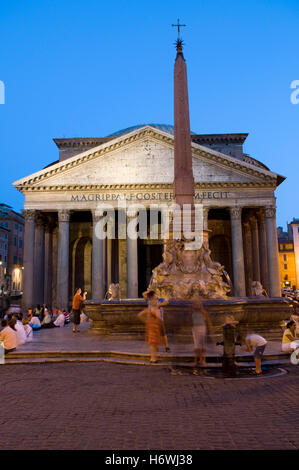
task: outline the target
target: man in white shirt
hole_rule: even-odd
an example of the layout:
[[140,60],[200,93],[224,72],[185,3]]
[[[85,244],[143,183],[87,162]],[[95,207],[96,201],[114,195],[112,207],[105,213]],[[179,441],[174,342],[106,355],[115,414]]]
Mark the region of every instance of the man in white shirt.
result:
[[65,317],[62,311],[60,310],[58,310],[58,316],[56,320],[54,321],[54,325],[57,327],[64,327],[65,319]]
[[0,341],[2,341],[4,346],[4,350],[5,354],[7,354],[15,350],[17,345],[16,332],[8,325],[8,321],[6,320],[2,320],[1,323],[2,330],[0,333]]
[[253,350],[254,347],[255,349],[254,353],[253,355],[255,363],[255,374],[258,375],[262,375],[261,363],[264,351],[267,344],[267,341],[261,336],[257,334],[247,334],[244,339],[246,347],[240,349],[242,349],[249,352]]

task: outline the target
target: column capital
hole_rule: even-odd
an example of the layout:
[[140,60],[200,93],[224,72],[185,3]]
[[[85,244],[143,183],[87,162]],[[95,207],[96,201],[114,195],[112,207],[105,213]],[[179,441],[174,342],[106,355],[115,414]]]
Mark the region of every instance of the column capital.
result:
[[249,217],[249,222],[251,227],[256,227],[257,223],[257,217],[254,215],[253,215]]
[[242,207],[229,207],[230,211],[231,219],[236,220],[236,219],[240,219],[242,215]]
[[57,223],[55,219],[52,215],[47,215],[45,218],[45,232],[50,233],[52,233],[57,226]]
[[266,219],[267,218],[274,218],[276,215],[276,207],[274,206],[268,206],[270,207],[265,207],[265,211],[264,211]]
[[46,222],[45,225],[45,232],[48,233],[52,233],[55,227],[55,225],[49,222]]
[[30,221],[35,221],[35,219],[37,211],[32,209],[24,209],[26,210],[22,210],[23,215],[25,219],[25,222]]
[[36,220],[36,226],[40,228],[45,228],[46,224],[46,220],[42,213],[41,212],[37,212],[36,215],[35,222]]
[[203,207],[203,215],[204,217],[208,217],[209,212],[210,208],[211,207]]
[[127,219],[127,221],[129,221],[137,217],[139,212],[139,211],[140,210],[135,207],[128,207],[126,215]]
[[61,222],[69,222],[70,218],[70,210],[58,210],[58,221]]
[[260,224],[266,223],[265,222],[265,209],[264,207],[260,207],[257,211],[257,217]]
[[97,222],[101,220],[104,216],[103,211],[99,211],[96,209],[92,209],[94,210],[91,210],[93,221],[93,222]]

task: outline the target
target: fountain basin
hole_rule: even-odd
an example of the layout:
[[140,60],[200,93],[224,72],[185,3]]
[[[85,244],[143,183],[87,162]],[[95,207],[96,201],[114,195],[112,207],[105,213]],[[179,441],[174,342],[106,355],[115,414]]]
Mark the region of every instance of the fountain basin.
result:
[[[280,338],[282,334],[281,321],[289,319],[293,312],[293,308],[289,301],[282,298],[249,298],[214,299],[204,300],[203,304],[210,315],[216,334],[221,334],[226,315],[232,315],[239,322],[238,329],[242,331],[249,331],[261,334],[268,340]],[[85,301],[85,313],[92,321],[92,327],[89,331],[104,335],[119,335],[123,337],[134,337],[143,336],[144,326],[137,317],[138,313],[147,306],[143,299],[127,299],[118,301],[96,300]],[[191,301],[172,300],[164,309],[164,317],[167,333],[177,335],[182,337],[191,335],[192,322]]]

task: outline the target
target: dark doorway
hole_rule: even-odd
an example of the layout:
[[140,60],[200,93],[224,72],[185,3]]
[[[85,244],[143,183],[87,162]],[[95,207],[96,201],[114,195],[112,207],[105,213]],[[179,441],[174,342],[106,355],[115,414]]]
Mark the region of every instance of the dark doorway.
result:
[[209,247],[211,251],[211,256],[212,260],[221,263],[224,267],[225,271],[227,271],[233,283],[232,260],[230,237],[223,235],[215,235],[210,238],[209,243]]
[[139,297],[142,297],[142,293],[146,290],[150,282],[152,274],[152,270],[162,262],[163,244],[149,244],[139,243],[138,248],[138,293]]

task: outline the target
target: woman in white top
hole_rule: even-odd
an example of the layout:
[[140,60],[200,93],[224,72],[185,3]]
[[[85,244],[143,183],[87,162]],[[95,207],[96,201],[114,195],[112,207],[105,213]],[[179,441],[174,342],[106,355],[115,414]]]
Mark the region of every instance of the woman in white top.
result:
[[58,310],[58,316],[56,320],[54,321],[54,325],[57,327],[64,327],[65,319],[65,317],[62,311],[63,310]]
[[11,321],[11,327],[15,330],[16,334],[16,335],[17,347],[26,343],[26,334],[22,322],[13,317]]

